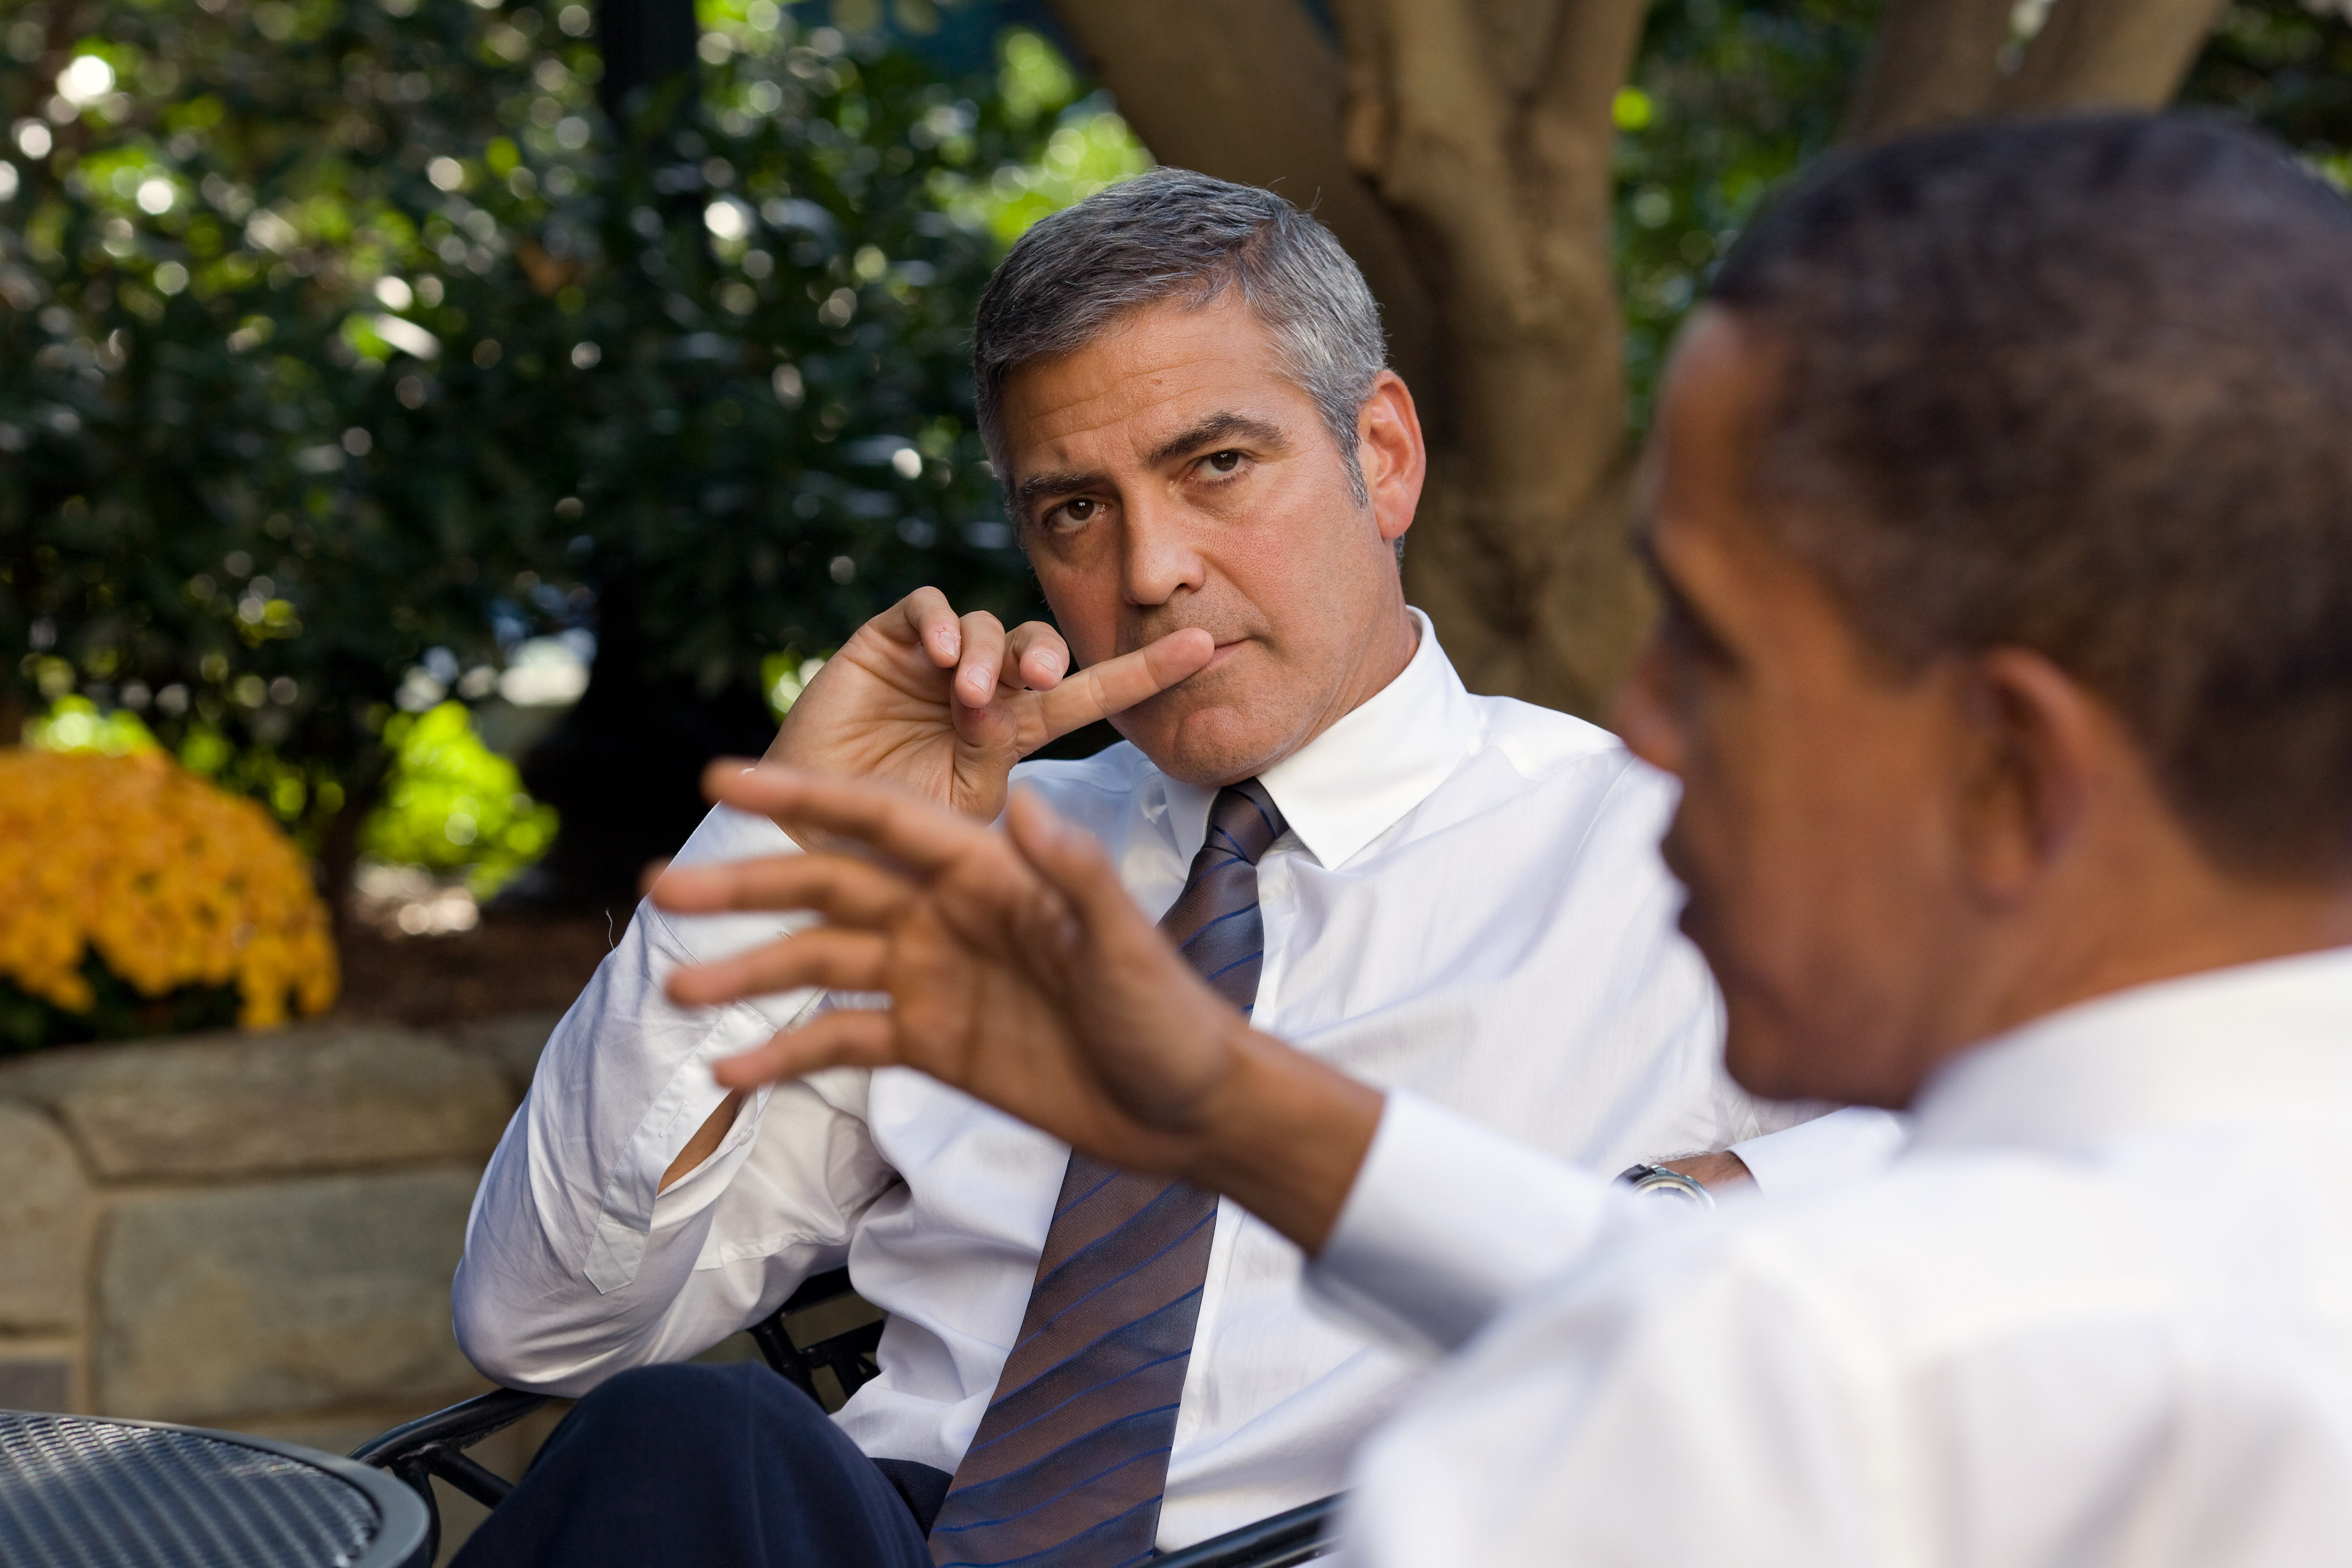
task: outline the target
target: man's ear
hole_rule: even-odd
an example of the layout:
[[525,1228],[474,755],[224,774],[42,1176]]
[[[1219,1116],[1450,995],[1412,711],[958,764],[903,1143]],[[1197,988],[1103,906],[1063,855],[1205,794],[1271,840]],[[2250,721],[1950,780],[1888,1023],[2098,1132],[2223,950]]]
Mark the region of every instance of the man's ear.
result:
[[1404,382],[1392,371],[1381,371],[1358,415],[1359,456],[1380,537],[1391,543],[1401,538],[1412,525],[1426,476],[1426,449],[1413,399]]
[[2116,729],[2102,703],[2043,654],[2007,646],[1977,655],[1955,672],[1960,727],[1960,834],[1964,869],[1981,897],[2004,904],[2021,899],[2079,843]]

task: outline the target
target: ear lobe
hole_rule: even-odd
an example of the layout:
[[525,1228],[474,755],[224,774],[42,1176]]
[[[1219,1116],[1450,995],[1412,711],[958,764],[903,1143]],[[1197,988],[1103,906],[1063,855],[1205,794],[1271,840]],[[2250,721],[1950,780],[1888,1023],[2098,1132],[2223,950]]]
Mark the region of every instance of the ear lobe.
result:
[[1958,702],[1966,726],[1962,852],[1970,878],[1984,896],[2004,904],[2025,897],[2079,846],[2093,803],[2107,737],[2099,704],[2079,683],[2040,653],[2014,647],[1995,649],[1978,656],[1961,672]]

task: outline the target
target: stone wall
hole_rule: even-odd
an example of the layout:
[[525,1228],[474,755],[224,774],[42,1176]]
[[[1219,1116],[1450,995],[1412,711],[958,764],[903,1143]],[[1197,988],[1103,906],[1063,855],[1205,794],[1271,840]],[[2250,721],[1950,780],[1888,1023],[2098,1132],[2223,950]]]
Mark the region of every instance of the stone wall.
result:
[[[160,1419],[266,1435],[342,1453],[379,1430],[487,1388],[457,1352],[448,1321],[450,1282],[478,1173],[520,1098],[554,1017],[534,1013],[436,1032],[351,1023],[49,1051],[0,1061],[0,1405]],[[509,1475],[548,1425],[539,1419],[479,1452]],[[472,1504],[446,1510],[455,1537],[469,1524]]]

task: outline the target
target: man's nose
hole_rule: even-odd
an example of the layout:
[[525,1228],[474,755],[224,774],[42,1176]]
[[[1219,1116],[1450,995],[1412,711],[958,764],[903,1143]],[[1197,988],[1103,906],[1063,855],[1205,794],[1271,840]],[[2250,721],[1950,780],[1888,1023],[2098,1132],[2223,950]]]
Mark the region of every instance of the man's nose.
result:
[[1129,603],[1147,607],[1167,603],[1181,590],[1199,591],[1206,581],[1207,563],[1192,534],[1184,508],[1156,496],[1128,506],[1122,539],[1122,591]]

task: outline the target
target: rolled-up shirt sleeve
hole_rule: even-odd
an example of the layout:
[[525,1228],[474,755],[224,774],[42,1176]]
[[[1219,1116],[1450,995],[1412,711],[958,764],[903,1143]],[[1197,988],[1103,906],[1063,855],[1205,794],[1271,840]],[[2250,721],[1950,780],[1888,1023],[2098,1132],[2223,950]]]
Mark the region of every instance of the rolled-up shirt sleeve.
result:
[[[769,915],[675,918],[645,904],[549,1040],[528,1095],[503,1136],[478,1191],[453,1296],[459,1345],[485,1375],[509,1385],[574,1395],[630,1366],[683,1359],[771,1311],[804,1276],[843,1260],[856,1218],[893,1178],[874,1148],[864,1120],[866,1073],[835,1071],[755,1093],[713,1155],[662,1192],[662,1174],[727,1096],[709,1066],[808,1018],[824,999],[808,989],[717,1009],[680,1009],[662,990],[669,973],[786,935],[805,920]],[[712,811],[677,858],[683,864],[793,852],[792,841],[771,822],[723,808]]]

